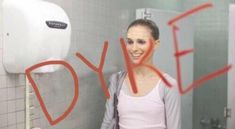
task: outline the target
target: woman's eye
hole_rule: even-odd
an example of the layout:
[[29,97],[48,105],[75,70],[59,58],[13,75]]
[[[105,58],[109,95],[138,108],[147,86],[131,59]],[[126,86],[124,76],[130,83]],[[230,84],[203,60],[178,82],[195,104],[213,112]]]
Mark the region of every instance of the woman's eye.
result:
[[129,40],[127,40],[127,44],[133,44],[133,41]]
[[141,40],[136,41],[140,44],[145,44],[146,42],[147,41]]

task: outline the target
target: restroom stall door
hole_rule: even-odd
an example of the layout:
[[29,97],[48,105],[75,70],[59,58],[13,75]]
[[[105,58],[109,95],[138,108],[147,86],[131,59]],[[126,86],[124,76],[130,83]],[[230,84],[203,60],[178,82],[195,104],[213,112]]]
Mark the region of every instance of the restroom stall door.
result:
[[227,118],[228,116],[227,123],[227,129],[235,129],[235,95],[235,61],[235,21],[235,5],[230,5],[229,12],[229,34],[228,57],[228,63],[233,65],[233,66],[232,70],[228,73],[228,99]]
[[[174,49],[173,36],[172,29],[171,27],[167,25],[168,21],[181,13],[171,11],[161,10],[147,8],[143,8],[141,9],[137,9],[136,13],[136,17],[137,19],[142,18],[147,18],[154,21],[158,26],[159,27],[160,35],[160,44],[159,48],[157,48],[155,53],[154,56],[154,62],[157,67],[161,69],[165,72],[169,74],[176,79],[176,61],[174,55],[175,51]],[[179,28],[179,31],[177,31],[178,42],[179,44],[179,49],[181,50],[193,48],[193,23],[192,18],[187,18],[180,21],[176,24]],[[182,129],[192,129],[192,100],[193,92],[191,91],[181,96],[183,97],[182,98]],[[193,79],[193,53],[189,53],[191,54],[187,55],[180,59],[181,63],[182,75],[182,81],[184,86],[186,86],[192,83]]]

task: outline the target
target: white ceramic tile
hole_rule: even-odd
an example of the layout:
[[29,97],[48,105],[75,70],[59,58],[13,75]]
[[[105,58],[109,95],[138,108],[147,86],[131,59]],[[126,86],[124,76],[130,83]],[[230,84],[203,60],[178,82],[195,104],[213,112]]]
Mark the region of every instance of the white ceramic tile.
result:
[[16,76],[15,85],[17,86],[21,86],[25,85],[25,74],[20,74]]
[[25,106],[25,102],[24,99],[17,99],[15,103],[16,109],[17,111],[22,110],[24,110]]
[[6,116],[8,116],[8,124],[11,125],[16,124],[16,113],[10,113]]
[[16,75],[12,74],[8,74],[6,79],[8,79],[6,81],[7,85],[6,83],[7,87],[14,87],[15,85],[15,81]]
[[16,107],[15,109],[16,106],[15,103],[17,102],[15,101],[7,101],[7,104],[8,112],[15,112],[16,111]]
[[17,129],[25,129],[24,123],[19,123],[21,124],[17,124]]
[[19,111],[21,112],[16,112],[16,117],[17,123],[23,123],[25,120],[25,112],[23,111]]
[[1,88],[0,91],[0,101],[4,101],[7,100],[7,89],[5,88]]
[[16,87],[15,90],[16,97],[17,99],[22,98],[24,98],[25,92],[25,87],[23,86],[18,86],[20,87]]
[[7,121],[8,122],[7,114],[3,114],[5,115],[0,115],[0,122],[1,120],[0,124],[0,128],[3,129],[1,128],[8,125]]
[[15,99],[15,88],[11,87],[13,88],[7,88],[7,98],[8,100],[12,100]]
[[[6,86],[6,76],[2,75],[0,75],[0,88],[5,88]],[[0,67],[1,67],[1,66],[0,65]]]
[[7,102],[5,101],[0,101],[0,114],[6,114],[7,110]]
[[15,125],[11,125],[6,129],[16,129],[18,127]]

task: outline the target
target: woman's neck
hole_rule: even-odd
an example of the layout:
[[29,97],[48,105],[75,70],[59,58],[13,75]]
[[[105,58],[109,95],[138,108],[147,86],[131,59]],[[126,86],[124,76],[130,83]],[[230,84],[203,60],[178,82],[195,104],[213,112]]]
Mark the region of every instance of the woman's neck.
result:
[[[134,74],[138,76],[146,76],[147,75],[148,76],[154,73],[153,72],[153,71],[147,67],[142,65],[143,66],[139,66],[133,69]],[[155,67],[154,66],[152,63],[151,65],[149,64],[151,67]]]

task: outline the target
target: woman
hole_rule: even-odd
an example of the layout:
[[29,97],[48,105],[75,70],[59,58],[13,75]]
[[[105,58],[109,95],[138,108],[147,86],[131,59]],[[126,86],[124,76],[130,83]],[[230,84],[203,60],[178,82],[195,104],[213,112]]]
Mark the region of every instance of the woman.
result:
[[[157,76],[155,72],[144,66],[139,66],[133,70],[138,91],[137,93],[133,93],[129,79],[128,73],[126,71],[122,71],[116,74],[113,74],[110,79],[109,89],[111,97],[107,100],[106,105],[106,110],[101,128],[102,129],[181,129],[180,95],[178,93],[175,80],[167,74],[162,71],[158,69],[162,74],[173,86],[172,88],[168,88],[159,76]],[[128,26],[127,33],[127,40],[126,47],[130,58],[133,64],[138,64],[147,52],[149,49],[151,41],[153,41],[153,48],[150,53],[143,61],[143,63],[151,66],[157,69],[153,63],[153,53],[158,47],[160,43],[159,38],[159,32],[158,28],[154,22],[150,20],[142,19],[137,19]]]

